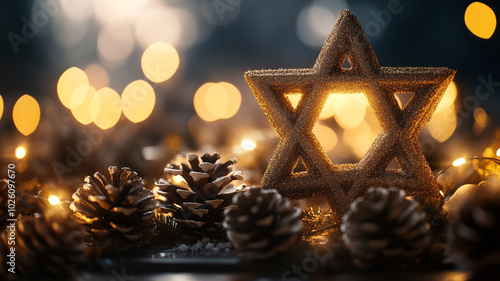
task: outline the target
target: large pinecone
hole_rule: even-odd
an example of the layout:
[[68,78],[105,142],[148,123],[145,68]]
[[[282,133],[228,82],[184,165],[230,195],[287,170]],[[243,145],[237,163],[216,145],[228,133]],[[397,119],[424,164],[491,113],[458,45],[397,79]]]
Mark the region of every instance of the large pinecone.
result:
[[367,192],[366,198],[359,198],[352,203],[349,210],[343,217],[343,223],[341,227],[344,241],[351,254],[353,263],[361,269],[370,269],[384,264],[387,265],[396,264],[409,258],[416,257],[426,247],[430,240],[428,223],[426,221],[424,212],[418,210],[419,204],[413,199],[405,198],[405,192],[395,188],[370,188]]
[[8,244],[10,233],[9,229],[3,231],[0,235],[0,244],[2,255],[0,259],[2,263],[1,268],[2,274],[8,278],[15,277],[12,273],[5,272],[10,266],[6,263],[11,260],[5,253],[10,254],[10,247],[15,247],[15,275],[19,275],[34,280],[39,280],[55,276],[67,278],[74,275],[74,269],[79,263],[83,261],[85,248],[84,239],[85,233],[80,224],[76,222],[63,210],[56,206],[44,215],[37,213],[33,216],[19,216],[17,222],[15,240],[15,246]]
[[500,185],[487,182],[483,182],[479,186],[475,194],[468,199],[458,214],[458,218],[453,222],[449,230],[448,240],[449,244],[449,252],[451,260],[470,268],[475,272],[488,271],[492,270],[497,272],[500,265]]
[[8,184],[7,180],[3,179],[0,179],[0,231],[2,231],[7,226],[8,212]]
[[291,205],[289,200],[282,197],[275,189],[269,189],[251,188],[244,193],[236,195],[233,199],[233,206],[228,207],[225,211],[224,227],[227,231],[228,238],[238,250],[246,252],[251,256],[255,258],[268,258],[273,256],[278,252],[285,251],[300,238],[302,227],[301,214],[301,210]]
[[93,178],[89,176],[85,178],[85,184],[72,195],[73,201],[70,206],[81,223],[85,225],[92,241],[104,251],[111,250],[123,250],[147,243],[153,234],[155,227],[154,219],[155,210],[158,206],[158,202],[154,198],[154,193],[144,187],[145,181],[129,168],[121,168],[119,171],[115,165],[108,168],[111,178],[110,182],[98,171]]
[[[183,224],[194,230],[196,234],[206,234],[206,231],[213,232],[221,229],[221,225],[223,218],[223,210],[231,204],[233,196],[237,193],[241,192],[241,188],[236,188],[230,183],[234,180],[244,180],[240,172],[232,172],[231,165],[237,163],[235,158],[223,163],[219,162],[220,156],[218,153],[210,154],[206,153],[201,156],[201,161],[197,154],[189,153],[187,159],[190,165],[182,164],[168,164],[164,170],[167,179],[160,179],[156,184],[158,187],[157,194],[165,198],[165,200],[160,200],[160,206],[162,211],[166,213],[172,213],[174,220],[178,223]],[[175,176],[182,176],[184,181],[177,184],[172,183]]]

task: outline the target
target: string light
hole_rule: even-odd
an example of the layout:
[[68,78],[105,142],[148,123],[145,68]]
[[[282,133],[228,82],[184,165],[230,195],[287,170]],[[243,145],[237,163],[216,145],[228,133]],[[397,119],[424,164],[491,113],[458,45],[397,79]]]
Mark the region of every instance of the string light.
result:
[[457,160],[453,161],[452,165],[456,167],[457,167],[466,163],[466,159],[464,158],[458,158],[460,159],[455,159]]
[[496,155],[499,156],[500,156],[500,148],[496,151]]
[[49,196],[48,199],[49,203],[53,206],[57,205],[61,203],[60,200],[57,196],[53,195]]
[[256,143],[250,140],[249,140],[246,139],[241,142],[241,146],[244,150],[251,151],[255,149],[256,147]]
[[21,159],[25,157],[27,152],[25,148],[22,146],[20,146],[16,148],[15,152],[16,158]]
[[163,42],[158,42],[149,46],[144,52],[141,59],[141,64],[142,70],[145,76],[151,81],[156,83],[160,83],[165,81],[172,77],[175,73],[179,65],[180,60],[176,49],[171,45],[167,43]]
[[121,97],[124,115],[133,123],[137,123],[145,120],[149,117],[153,110],[155,105],[156,99],[155,92],[153,88],[150,84],[143,80],[137,80],[130,83],[124,90]]
[[85,98],[85,89],[77,91],[81,86],[89,85],[89,80],[87,75],[84,71],[79,68],[75,67],[71,67],[62,73],[58,81],[57,86],[57,90],[58,96],[62,104],[66,107],[70,109],[78,106],[82,103]]

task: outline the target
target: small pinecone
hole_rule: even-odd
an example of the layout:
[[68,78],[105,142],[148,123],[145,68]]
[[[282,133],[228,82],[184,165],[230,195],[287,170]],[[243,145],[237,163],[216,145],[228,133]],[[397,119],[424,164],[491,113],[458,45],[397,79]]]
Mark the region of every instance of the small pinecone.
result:
[[[234,180],[243,180],[241,172],[232,172],[231,165],[237,163],[235,158],[223,163],[219,161],[220,157],[218,153],[210,154],[206,153],[201,156],[201,161],[197,154],[189,153],[186,157],[191,167],[183,163],[179,164],[168,164],[164,171],[168,179],[161,179],[154,184],[158,187],[157,194],[164,197],[166,200],[160,200],[160,207],[163,212],[172,214],[175,221],[186,226],[194,230],[194,234],[206,234],[206,232],[214,232],[221,229],[221,225],[223,218],[223,210],[231,204],[233,196],[240,191],[240,188],[236,188],[230,183]],[[185,182],[177,184],[171,183],[176,175],[181,175]]]
[[144,187],[145,181],[129,168],[121,168],[119,171],[115,165],[108,168],[111,178],[109,182],[103,175],[98,172],[94,174],[94,178],[89,176],[85,178],[85,184],[72,195],[73,201],[70,206],[81,223],[85,225],[92,241],[104,251],[113,250],[125,250],[148,242],[153,234],[155,227],[154,218],[155,210],[158,206],[158,202],[154,198],[154,193]]
[[[19,216],[16,227],[15,244],[15,275],[19,275],[33,280],[40,280],[44,278],[57,276],[67,278],[75,274],[74,270],[79,263],[83,261],[85,246],[84,239],[85,233],[80,224],[74,221],[66,212],[55,207],[44,215],[37,213],[32,216]],[[3,252],[11,253],[9,249],[14,246],[8,244],[10,231],[7,229],[0,234],[0,242]],[[7,263],[11,259],[3,254],[0,258],[2,262],[2,267],[0,271],[5,271],[10,267]],[[2,272],[7,278],[14,277],[14,274],[7,272]]]
[[299,239],[302,231],[301,210],[291,205],[289,200],[283,197],[274,189],[249,188],[245,193],[236,195],[233,199],[233,206],[228,207],[225,211],[225,217],[223,225],[227,230],[227,236],[237,250],[246,252],[254,258],[268,258],[273,256],[278,252],[286,251],[289,247]]
[[0,231],[4,230],[6,227],[8,223],[7,224],[8,214],[8,198],[9,200],[8,193],[8,181],[4,179],[1,179],[0,182]]
[[452,224],[449,230],[448,240],[449,244],[449,255],[451,260],[459,263],[471,269],[475,272],[486,271],[493,269],[498,273],[498,267],[500,267],[500,186],[492,183],[481,183],[480,187],[472,197],[468,199],[460,211],[457,218]]
[[343,239],[352,256],[353,264],[362,269],[370,269],[384,264],[388,265],[401,262],[407,259],[415,257],[424,250],[430,240],[429,231],[429,226],[425,220],[426,216],[424,212],[418,210],[419,205],[417,201],[405,197],[404,191],[392,187],[388,188],[368,188],[366,198],[358,198],[350,205],[350,209],[343,217],[343,223],[341,227],[343,234]]

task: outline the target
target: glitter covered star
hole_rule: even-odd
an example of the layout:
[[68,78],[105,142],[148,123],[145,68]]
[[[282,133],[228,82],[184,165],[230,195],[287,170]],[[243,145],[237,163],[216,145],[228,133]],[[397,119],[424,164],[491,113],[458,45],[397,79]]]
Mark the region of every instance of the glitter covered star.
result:
[[[439,199],[440,195],[438,186],[417,139],[426,122],[430,119],[447,87],[454,77],[455,70],[444,68],[381,67],[359,23],[353,13],[347,10],[343,10],[322,49],[313,68],[305,69],[285,69],[249,71],[245,73],[246,80],[267,117],[280,136],[280,140],[260,184],[262,188],[276,188],[284,195],[294,199],[325,197],[334,212],[337,219],[348,209],[350,203],[356,198],[364,195],[369,186],[394,186],[406,191],[408,195],[423,199]],[[350,94],[363,92],[381,125],[382,130],[364,157],[357,164],[344,164],[336,165],[331,162],[312,130],[330,94]],[[395,96],[396,93],[414,93],[402,110]],[[291,93],[301,93],[302,97],[295,109],[285,95]],[[300,158],[307,170],[295,174],[294,169]],[[400,169],[391,169],[387,168],[392,159],[397,159]],[[347,58],[352,68],[345,69],[341,66]]]

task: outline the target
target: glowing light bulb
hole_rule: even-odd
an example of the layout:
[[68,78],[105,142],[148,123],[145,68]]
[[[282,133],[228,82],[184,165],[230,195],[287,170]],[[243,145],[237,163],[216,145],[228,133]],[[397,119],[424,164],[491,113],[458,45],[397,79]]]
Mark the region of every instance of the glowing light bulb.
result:
[[20,146],[16,148],[15,154],[18,159],[21,159],[25,157],[26,156],[26,152],[27,152],[25,148],[22,146]]
[[61,203],[59,198],[57,196],[53,195],[52,195],[50,196],[49,196],[48,200],[50,204],[54,206]]
[[460,159],[455,159],[457,160],[453,161],[452,165],[456,167],[462,165],[466,163],[466,159],[464,158],[458,158]]
[[255,149],[256,147],[256,143],[250,140],[243,140],[241,143],[241,147],[246,150],[249,151],[251,151]]
[[500,148],[496,151],[496,155],[499,156],[500,156]]

